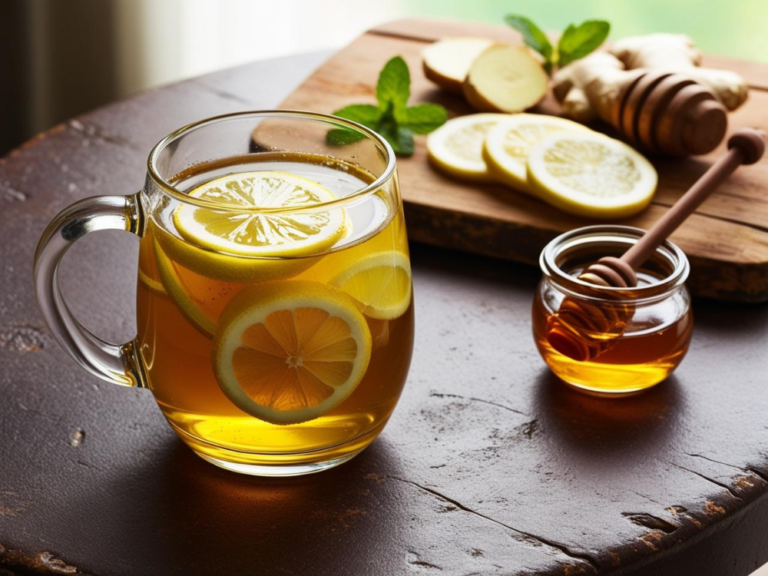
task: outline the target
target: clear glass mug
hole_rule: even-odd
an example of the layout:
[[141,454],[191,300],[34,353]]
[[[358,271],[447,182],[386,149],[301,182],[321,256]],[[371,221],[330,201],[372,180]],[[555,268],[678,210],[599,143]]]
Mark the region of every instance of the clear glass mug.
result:
[[[89,197],[58,214],[42,236],[35,259],[35,287],[43,316],[58,342],[89,372],[116,384],[149,388],[174,431],[202,458],[227,469],[254,475],[283,476],[310,473],[341,464],[367,447],[383,429],[402,392],[411,360],[414,327],[411,278],[407,238],[393,151],[385,140],[365,127],[331,116],[295,111],[267,111],[226,115],[191,124],[165,137],[150,153],[145,187],[137,195]],[[85,329],[69,312],[57,284],[57,266],[70,245],[87,233],[109,229],[126,230],[140,237],[137,307],[138,337],[122,346],[106,343]],[[334,145],[328,131],[339,131],[347,145]]]

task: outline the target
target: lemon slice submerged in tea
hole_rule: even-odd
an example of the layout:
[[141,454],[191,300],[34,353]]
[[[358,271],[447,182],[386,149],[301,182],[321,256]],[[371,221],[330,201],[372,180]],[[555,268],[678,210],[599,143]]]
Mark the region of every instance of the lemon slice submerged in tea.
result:
[[556,132],[565,131],[583,132],[590,130],[581,124],[557,117],[522,113],[510,116],[494,125],[488,132],[483,145],[483,157],[490,172],[500,180],[518,190],[535,194],[535,189],[528,184],[527,169],[527,158],[532,147],[544,138]]
[[155,239],[154,246],[158,272],[163,286],[184,317],[200,332],[211,339],[216,331],[217,321],[226,302],[243,288],[242,284],[221,281],[212,279],[181,268],[172,262]]
[[312,212],[276,212],[272,213],[240,212],[236,209],[305,207],[334,200],[335,196],[326,188],[311,180],[280,171],[258,171],[233,174],[212,180],[189,192],[189,196],[220,203],[229,207],[219,210],[183,204],[173,214],[174,223],[180,235],[192,243],[219,252],[252,257],[284,257],[316,254],[332,246],[344,235],[347,220],[343,209]]
[[392,320],[404,314],[410,305],[411,297],[411,271],[408,257],[403,252],[393,251],[383,251],[366,256],[355,262],[331,280],[331,284],[354,298],[362,312],[368,317],[380,320]]
[[551,204],[574,214],[596,218],[620,218],[630,216],[644,209],[652,199],[657,183],[657,174],[650,162],[632,148],[623,143],[593,132],[558,132],[545,138],[531,149],[528,158],[528,180],[535,188],[537,195]]
[[161,294],[166,294],[166,290],[162,284],[156,280],[153,279],[153,272],[157,270],[156,263],[151,259],[152,251],[145,250],[141,249],[139,253],[138,274],[139,283],[141,283],[151,290]]
[[266,283],[246,290],[233,299],[222,315],[213,353],[214,370],[221,389],[233,403],[246,413],[271,423],[280,424],[298,423],[314,419],[337,406],[353,392],[365,374],[371,356],[372,340],[368,326],[352,298],[337,290],[316,282],[304,281]]

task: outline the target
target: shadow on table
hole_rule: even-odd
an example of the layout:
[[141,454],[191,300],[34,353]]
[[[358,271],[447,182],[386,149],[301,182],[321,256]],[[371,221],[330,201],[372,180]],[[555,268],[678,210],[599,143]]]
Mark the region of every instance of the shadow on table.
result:
[[678,425],[684,419],[685,403],[685,391],[674,375],[659,385],[643,393],[631,397],[616,399],[591,396],[577,391],[566,385],[547,369],[542,371],[534,388],[534,399],[535,411],[551,442],[555,442],[564,454],[571,455],[582,464],[600,466],[638,462],[645,459],[658,459],[668,453],[674,441]]
[[398,535],[397,526],[403,522],[397,510],[389,506],[381,493],[379,472],[398,474],[399,464],[384,440],[380,439],[358,457],[339,467],[322,473],[301,477],[270,479],[243,476],[217,468],[199,458],[179,440],[165,444],[157,459],[150,461],[141,469],[134,468],[113,476],[108,497],[80,499],[72,518],[93,518],[86,531],[92,548],[100,550],[104,556],[99,563],[112,565],[117,573],[140,573],[146,576],[158,574],[226,574],[232,576],[243,574],[372,573],[376,571],[377,548]]

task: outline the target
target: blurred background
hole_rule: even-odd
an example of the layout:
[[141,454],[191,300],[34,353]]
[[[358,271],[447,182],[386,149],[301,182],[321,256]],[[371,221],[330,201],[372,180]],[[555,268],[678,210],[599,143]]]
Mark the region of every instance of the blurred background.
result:
[[612,38],[655,31],[685,32],[705,51],[768,63],[768,34],[764,33],[768,15],[767,0],[397,0],[198,0],[0,0],[0,125],[0,156],[35,134],[84,111],[141,90],[255,60],[340,47],[371,26],[396,18],[423,17],[501,23],[505,14],[516,13],[530,17],[546,30],[562,30],[567,24],[593,18],[608,19],[612,25]]

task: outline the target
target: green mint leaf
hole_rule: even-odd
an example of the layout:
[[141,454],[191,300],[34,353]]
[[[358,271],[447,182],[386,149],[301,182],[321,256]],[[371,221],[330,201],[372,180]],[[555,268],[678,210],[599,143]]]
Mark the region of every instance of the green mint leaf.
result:
[[413,133],[410,129],[399,126],[397,134],[397,139],[399,151],[395,153],[405,156],[411,156],[414,152],[415,146]]
[[352,104],[344,107],[333,112],[334,115],[340,117],[359,123],[370,128],[375,129],[381,119],[382,112],[377,106],[366,104]]
[[544,32],[535,24],[529,19],[523,16],[515,15],[508,15],[505,19],[506,23],[521,34],[526,45],[542,55],[545,61],[544,67],[547,73],[551,73],[553,61],[553,50],[552,46]]
[[[415,146],[414,134],[427,134],[443,124],[447,121],[447,111],[440,105],[429,103],[423,103],[408,107],[407,102],[410,95],[410,75],[407,65],[401,56],[396,56],[387,62],[379,76],[376,92],[379,105],[359,104],[349,105],[335,111],[334,115],[360,123],[376,131],[389,142],[396,154],[403,156],[413,155]],[[330,129],[325,136],[330,145],[344,146],[362,140],[365,135],[349,128]]]
[[401,56],[397,56],[388,61],[380,73],[376,89],[376,96],[379,103],[380,110],[385,111],[391,106],[395,111],[399,111],[405,108],[410,95],[410,75],[407,65]]
[[560,38],[558,45],[558,53],[559,55],[558,66],[563,67],[576,60],[585,57],[601,45],[606,39],[610,31],[610,25],[608,22],[599,20],[584,21],[580,26],[569,25]]
[[378,133],[388,141],[392,147],[393,151],[400,156],[409,156],[413,154],[414,150],[414,143],[413,132],[407,128],[399,126],[396,122],[385,120],[379,128]]
[[332,129],[327,132],[326,137],[327,143],[334,146],[344,146],[362,140],[366,135],[357,131],[346,128],[340,128],[338,129]]
[[416,134],[426,134],[431,132],[445,123],[448,118],[447,111],[442,106],[430,103],[420,103],[402,110],[397,116],[398,125],[411,131]]

